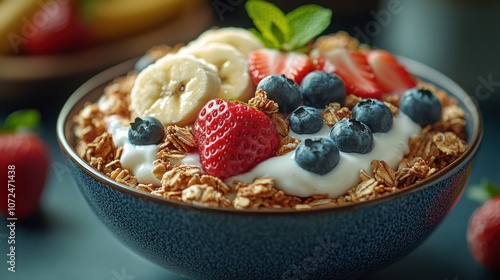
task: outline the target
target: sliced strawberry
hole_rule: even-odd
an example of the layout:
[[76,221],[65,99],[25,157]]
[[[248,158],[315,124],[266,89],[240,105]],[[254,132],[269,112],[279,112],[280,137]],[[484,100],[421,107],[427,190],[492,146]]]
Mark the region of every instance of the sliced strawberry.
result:
[[381,50],[375,50],[368,53],[367,58],[368,62],[373,70],[377,81],[383,92],[400,94],[407,90],[407,89],[415,87],[417,84],[415,79],[397,59],[397,58],[387,51]]
[[207,174],[223,179],[246,172],[259,163],[274,155],[279,145],[280,137],[270,118],[262,112],[251,106],[237,102],[233,102],[220,99],[215,99],[208,102],[199,113],[198,117],[193,126],[193,133],[199,150],[201,163],[204,170]]
[[274,74],[282,74],[300,84],[305,75],[306,75],[313,70],[313,65],[308,55],[296,52],[280,52],[279,50],[271,49],[258,49],[250,52],[248,59],[248,65],[250,74],[255,85],[256,85],[266,76]]
[[316,51],[311,54],[313,62],[317,70],[328,72],[333,72],[340,76],[346,85],[347,92],[363,98],[372,98],[381,99],[382,91],[375,79],[375,75],[367,61],[364,54],[354,51],[340,48],[336,48],[325,52]]

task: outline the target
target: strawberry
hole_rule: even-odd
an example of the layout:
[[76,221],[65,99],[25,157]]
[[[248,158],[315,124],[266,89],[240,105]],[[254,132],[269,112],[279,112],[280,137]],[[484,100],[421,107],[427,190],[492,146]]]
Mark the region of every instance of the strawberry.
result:
[[470,250],[474,258],[480,263],[486,267],[493,270],[500,270],[500,195],[492,198],[487,201],[473,213],[469,221],[467,232],[467,239]]
[[284,52],[274,49],[261,48],[263,49],[258,49],[251,52],[248,57],[248,65],[250,74],[255,85],[256,85],[265,77],[274,74],[283,74],[288,78],[299,84],[306,75],[313,70],[312,62],[307,54],[296,52]]
[[367,60],[372,69],[375,74],[376,80],[383,92],[400,94],[407,90],[416,86],[417,84],[415,78],[408,72],[404,66],[400,64],[396,57],[387,51],[381,50],[372,50],[367,55]]
[[363,98],[372,98],[381,99],[382,91],[375,78],[375,75],[368,62],[364,54],[360,52],[340,48],[336,48],[325,52],[315,51],[311,52],[312,61],[318,71],[333,72],[340,76],[347,88],[347,92]]
[[259,163],[273,156],[277,150],[280,140],[279,134],[269,117],[262,112],[251,106],[237,102],[233,102],[220,99],[215,99],[210,101],[202,108],[193,127],[193,133],[199,150],[201,162],[204,170],[207,174],[223,179],[246,172]]
[[26,41],[23,49],[26,54],[35,55],[42,55],[55,54],[80,49],[92,45],[93,41],[89,32],[80,18],[78,8],[78,2],[73,0],[65,1],[49,1],[43,4],[39,13],[46,15],[47,21],[43,24],[37,25],[33,25],[33,33]]
[[[36,111],[21,111],[11,115],[7,119],[4,126],[8,131],[0,133],[0,170],[3,174],[2,188],[0,188],[0,210],[2,214],[8,217],[28,217],[35,213],[38,208],[42,191],[44,187],[47,176],[49,159],[49,153],[42,139],[34,133],[26,131],[18,132],[14,130],[19,123],[38,116]],[[34,124],[38,121],[36,121],[30,124]]]

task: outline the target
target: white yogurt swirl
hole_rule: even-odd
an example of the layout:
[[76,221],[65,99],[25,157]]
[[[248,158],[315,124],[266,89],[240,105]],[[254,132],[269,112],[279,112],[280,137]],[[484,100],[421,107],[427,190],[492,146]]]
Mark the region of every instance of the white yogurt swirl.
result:
[[[231,177],[225,180],[230,185],[236,180],[250,183],[256,178],[265,176],[274,178],[278,188],[283,190],[287,194],[305,197],[315,194],[326,194],[333,198],[343,195],[353,186],[359,182],[359,172],[362,168],[369,173],[371,160],[382,160],[388,163],[391,167],[395,168],[409,150],[408,140],[420,133],[421,127],[400,111],[395,119],[389,132],[383,133],[374,133],[374,147],[372,151],[366,154],[340,152],[340,159],[338,165],[330,172],[324,175],[319,175],[303,169],[294,160],[294,152],[290,152],[284,155],[270,158],[262,162],[246,173]],[[137,178],[139,183],[161,185],[161,182],[152,175],[153,163],[157,158],[158,146],[154,145],[137,146],[130,143],[128,139],[128,127],[124,126],[117,117],[109,117],[107,124],[108,130],[112,135],[116,147],[123,147],[123,152],[120,159],[123,167],[130,170]],[[290,135],[301,140],[311,137],[318,136],[328,137],[331,128],[325,124],[321,130],[314,134],[297,134],[290,130]],[[201,167],[198,153],[187,154],[179,163],[192,164]]]
[[120,158],[121,164],[125,169],[130,170],[137,179],[139,183],[156,185],[160,187],[161,183],[153,174],[152,171],[155,166],[153,162],[157,159],[158,145],[132,145],[128,138],[128,128],[122,124],[119,116],[111,116],[106,120],[107,130],[111,133],[115,147],[124,147]]
[[[411,137],[419,134],[421,127],[400,111],[398,116],[394,118],[394,121],[390,131],[383,133],[374,133],[374,147],[372,151],[366,154],[340,152],[340,159],[338,165],[330,172],[324,175],[319,175],[303,169],[294,160],[294,151],[281,156],[273,157],[257,165],[249,172],[228,178],[227,181],[230,182],[237,180],[245,182],[252,182],[256,177],[267,176],[275,178],[277,188],[281,189],[287,194],[305,197],[315,194],[327,194],[331,197],[337,197],[343,195],[353,186],[359,182],[359,171],[363,169],[368,172],[371,170],[370,165],[371,161],[375,159],[385,161],[393,168],[397,166],[404,156],[409,150],[408,141]],[[320,131],[314,134],[308,134],[304,135],[296,134],[291,131],[290,135],[301,140],[311,137],[318,136],[328,137],[329,132],[331,128],[325,125]]]

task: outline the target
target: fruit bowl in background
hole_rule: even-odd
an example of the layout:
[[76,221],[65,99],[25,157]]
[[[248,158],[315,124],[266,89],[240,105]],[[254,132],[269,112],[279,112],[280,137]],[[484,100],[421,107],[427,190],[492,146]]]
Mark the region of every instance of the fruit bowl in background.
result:
[[[66,91],[71,88],[71,91],[84,81],[99,72],[118,63],[144,54],[151,46],[159,44],[174,44],[191,40],[204,30],[213,25],[214,18],[211,8],[206,1],[198,0],[180,1],[182,0],[173,0],[169,2],[179,2],[175,9],[166,11],[162,14],[156,15],[157,18],[163,15],[164,19],[142,24],[142,30],[137,26],[132,26],[125,32],[125,27],[120,31],[120,19],[107,18],[99,14],[90,22],[88,28],[94,35],[93,43],[74,50],[31,55],[0,52],[0,100],[5,101],[15,100],[45,93],[51,93],[55,90],[62,90]],[[113,0],[101,2],[103,3],[121,2]],[[145,2],[154,2],[158,0],[149,0]],[[50,0],[52,1],[67,2],[59,0]]]
[[435,70],[412,60],[400,58],[409,71],[421,79],[444,89],[457,98],[465,113],[468,148],[459,159],[433,176],[420,182],[413,187],[372,201],[332,208],[315,209],[302,211],[281,209],[244,211],[194,206],[153,196],[117,183],[95,170],[77,155],[74,148],[76,141],[73,131],[73,118],[83,107],[84,103],[97,101],[105,86],[113,79],[128,72],[136,61],[129,61],[114,67],[94,77],[79,88],[69,99],[60,113],[57,125],[58,140],[78,187],[91,208],[103,223],[123,242],[139,254],[171,271],[187,277],[198,279],[346,279],[373,272],[389,265],[407,254],[421,244],[453,208],[461,196],[469,177],[473,162],[482,138],[482,120],[477,106],[467,94],[455,83]]

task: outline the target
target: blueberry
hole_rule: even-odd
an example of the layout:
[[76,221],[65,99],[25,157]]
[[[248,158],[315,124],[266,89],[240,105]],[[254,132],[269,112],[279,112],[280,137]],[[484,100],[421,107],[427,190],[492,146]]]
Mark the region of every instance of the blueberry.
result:
[[278,103],[279,107],[279,111],[285,114],[288,114],[292,112],[301,104],[302,100],[302,96],[299,85],[295,82],[284,75],[270,75],[261,80],[257,86],[257,90],[260,89],[264,90],[267,94],[268,98]]
[[400,110],[411,118],[415,122],[419,124],[423,127],[427,125],[432,124],[440,120],[442,110],[441,105],[438,99],[431,91],[424,89],[413,88],[406,91],[403,95],[400,100]]
[[158,144],[162,142],[164,138],[165,133],[164,128],[161,122],[157,119],[153,117],[146,117],[142,118],[136,118],[134,122],[130,124],[130,127],[128,131],[128,137],[131,143],[135,145],[143,145]]
[[393,115],[391,111],[388,106],[381,101],[377,99],[372,99],[368,98],[361,101],[354,106],[352,110],[351,117],[367,125],[370,129],[372,133],[381,132],[386,132],[390,130],[392,126],[393,122]]
[[337,102],[343,105],[346,97],[346,88],[344,83],[338,75],[326,72],[314,71],[306,75],[303,79],[300,86],[303,97],[304,104],[313,107],[323,109],[329,104],[333,102]]
[[296,147],[294,159],[301,168],[320,175],[324,175],[334,169],[338,164],[340,157],[339,149],[336,146],[333,141],[325,137],[314,137],[305,139]]
[[150,65],[154,63],[156,60],[155,58],[148,54],[145,54],[137,60],[134,66],[134,70],[137,72],[140,72]]
[[306,106],[300,106],[289,115],[289,119],[290,127],[292,131],[298,134],[313,134],[319,131],[323,126],[324,121],[321,112],[317,109],[312,107]]
[[370,152],[373,148],[374,144],[373,139],[373,135],[369,127],[365,124],[357,120],[353,119],[343,119],[335,124],[330,131],[329,136],[339,149],[340,151],[348,153],[359,153],[364,154]]

